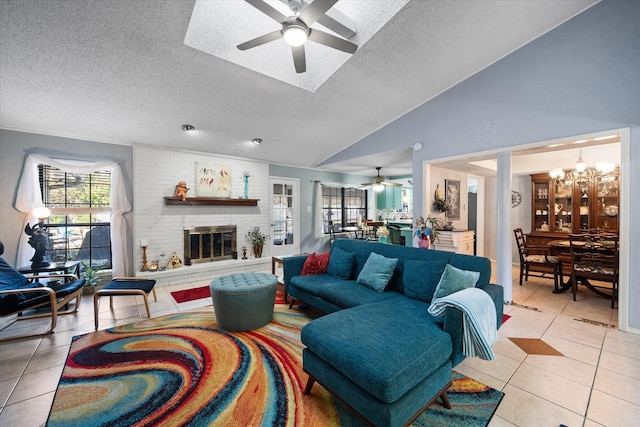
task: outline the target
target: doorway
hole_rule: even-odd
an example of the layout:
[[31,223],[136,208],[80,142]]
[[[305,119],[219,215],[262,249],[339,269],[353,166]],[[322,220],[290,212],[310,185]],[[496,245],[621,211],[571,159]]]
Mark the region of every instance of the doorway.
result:
[[[616,138],[619,142],[619,160],[615,162],[620,165],[621,192],[619,217],[620,249],[620,272],[618,318],[618,327],[624,331],[629,331],[629,266],[630,262],[629,243],[627,231],[629,226],[629,202],[630,196],[629,185],[624,185],[630,181],[629,165],[630,151],[630,133],[627,127],[533,143],[526,146],[505,147],[501,152],[511,152],[512,175],[516,175],[546,172],[555,168],[570,168],[582,154],[580,152],[583,148],[585,158],[603,160],[603,155],[589,153],[588,151],[599,146],[606,146],[606,152],[610,153]],[[488,151],[480,155],[459,156],[434,160],[424,163],[425,183],[430,184],[428,172],[432,166],[470,172],[477,176],[485,176],[487,185],[484,190],[478,189],[478,228],[484,223],[486,228],[485,232],[488,238],[484,245],[487,258],[496,259],[497,239],[493,238],[497,231],[497,207],[495,203],[500,196],[512,198],[510,194],[498,194],[495,177],[497,170],[496,151]],[[531,211],[531,188],[522,187],[522,203],[519,207]],[[540,170],[519,171],[526,167],[540,168]],[[481,255],[483,244],[477,246],[477,255]],[[552,163],[562,163],[556,167]],[[484,207],[480,205],[486,200]],[[483,242],[478,236],[477,241]],[[562,158],[567,154],[567,159]]]
[[272,177],[270,180],[270,197],[271,203],[270,216],[271,252],[272,256],[279,256],[296,254],[300,252],[299,214],[299,180],[295,179]]
[[467,229],[474,232],[474,241],[473,243],[474,247],[473,251],[473,255],[477,254],[477,232],[478,200],[478,181],[472,178],[468,178],[467,183],[468,200],[467,223]]

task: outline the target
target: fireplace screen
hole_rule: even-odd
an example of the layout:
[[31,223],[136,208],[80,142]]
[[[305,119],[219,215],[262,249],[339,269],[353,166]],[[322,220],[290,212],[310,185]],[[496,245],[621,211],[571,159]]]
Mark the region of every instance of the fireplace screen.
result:
[[184,230],[184,248],[185,260],[187,264],[207,262],[236,258],[236,226],[229,225],[227,226],[195,227]]

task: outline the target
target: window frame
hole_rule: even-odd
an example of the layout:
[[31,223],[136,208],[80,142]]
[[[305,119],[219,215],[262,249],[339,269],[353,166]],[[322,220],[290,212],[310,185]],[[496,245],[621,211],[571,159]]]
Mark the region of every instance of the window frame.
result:
[[[72,173],[47,164],[39,164],[38,169],[38,178],[44,206],[50,209],[51,215],[46,221],[45,226],[51,235],[53,229],[63,229],[62,241],[57,243],[60,247],[56,248],[52,245],[47,252],[53,255],[53,261],[58,261],[58,254],[65,260],[77,257],[82,247],[75,248],[70,245],[71,241],[68,229],[87,228],[82,237],[83,242],[88,235],[91,240],[90,232],[101,227],[111,227],[111,221],[97,221],[93,219],[98,215],[111,214],[112,210],[110,206],[111,183],[111,170],[107,168],[88,173]],[[74,203],[68,201],[68,175],[79,175],[89,177],[89,206],[68,207]],[[51,184],[52,180],[47,177],[52,172],[64,174],[64,198],[63,207],[59,207],[60,202],[51,201]],[[94,254],[96,250],[107,246],[97,246],[90,243],[88,249],[88,260],[87,265],[93,267],[101,267],[105,269],[111,269],[113,265],[112,260],[113,255],[110,235],[108,241],[108,248],[109,256],[105,264],[100,265],[94,262]],[[109,206],[105,206],[103,202],[97,206],[93,206],[92,189],[98,186],[107,187]],[[74,215],[88,215],[90,220],[75,222],[69,218]],[[93,177],[97,174],[104,174],[99,183],[93,184]],[[51,217],[64,217],[61,223],[50,223]],[[74,251],[77,251],[75,255],[71,256]]]
[[[353,187],[338,187],[322,184],[323,214],[323,230],[325,234],[331,234],[329,228],[329,223],[333,221],[334,232],[339,232],[343,231],[345,227],[361,225],[357,222],[361,222],[367,218],[369,193],[367,189],[360,189]],[[358,199],[363,206],[353,206]],[[334,217],[339,215],[339,223],[336,225]],[[338,211],[338,215],[331,213]],[[357,194],[348,194],[352,191]],[[333,204],[338,201],[340,204]]]

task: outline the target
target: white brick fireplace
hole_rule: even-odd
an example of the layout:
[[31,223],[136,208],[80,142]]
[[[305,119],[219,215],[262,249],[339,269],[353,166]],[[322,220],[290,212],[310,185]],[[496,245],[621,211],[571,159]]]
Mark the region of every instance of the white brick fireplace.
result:
[[[251,253],[251,246],[244,237],[256,225],[265,233],[269,233],[269,164],[250,160],[175,150],[161,149],[143,145],[134,145],[134,170],[133,237],[134,241],[133,268],[135,276],[151,277],[158,280],[158,286],[212,278],[222,274],[242,270],[265,271],[270,265],[269,246],[265,246],[262,258],[256,260]],[[142,262],[141,240],[147,243],[147,257],[149,261],[159,260],[160,267],[165,266],[174,251],[184,263],[184,239],[185,229],[200,227],[211,227],[236,225],[236,239],[235,246],[238,253],[237,259],[225,259],[219,261],[196,263],[173,270],[153,272],[141,272]],[[163,198],[173,196],[176,184],[180,181],[186,181],[189,188],[188,197],[196,197],[196,162],[229,166],[231,175],[231,198],[239,198],[243,196],[244,187],[242,173],[247,170],[250,174],[249,183],[249,199],[259,199],[258,206],[166,206]],[[248,260],[241,260],[243,247],[247,248]]]

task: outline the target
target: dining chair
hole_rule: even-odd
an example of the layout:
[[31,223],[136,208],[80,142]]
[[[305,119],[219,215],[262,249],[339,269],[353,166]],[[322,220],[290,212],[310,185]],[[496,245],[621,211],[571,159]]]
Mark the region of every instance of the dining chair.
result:
[[329,239],[331,245],[335,239],[335,231],[333,221],[329,221],[328,223]]
[[528,281],[529,274],[536,277],[545,277],[545,274],[552,273],[554,278],[554,292],[558,293],[563,282],[562,263],[559,257],[551,255],[551,248],[547,246],[533,245],[527,244],[524,234],[521,228],[515,228],[514,233],[519,253],[520,265],[519,285],[522,286],[523,280]]
[[[618,295],[619,273],[619,239],[617,235],[609,233],[600,233],[596,234],[570,234],[571,273],[573,300],[576,301],[576,295],[579,283],[597,294],[611,298],[611,308],[614,308]],[[611,283],[611,287],[604,286],[605,283]],[[592,281],[604,283],[593,283]]]
[[366,233],[363,233],[363,239],[366,240],[377,241],[378,239],[377,233],[377,229],[383,225],[385,224],[381,221],[375,221],[368,219],[366,221]]

